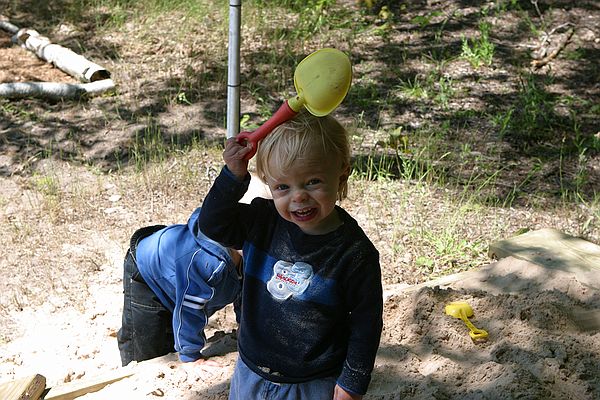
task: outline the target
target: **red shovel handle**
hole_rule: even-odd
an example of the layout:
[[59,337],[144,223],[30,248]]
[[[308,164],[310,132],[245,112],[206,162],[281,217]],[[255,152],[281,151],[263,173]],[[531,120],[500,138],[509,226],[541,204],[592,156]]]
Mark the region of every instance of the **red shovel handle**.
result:
[[250,152],[246,155],[245,160],[250,160],[255,154],[257,150],[259,141],[263,139],[275,128],[281,124],[295,117],[297,113],[289,106],[287,100],[280,106],[280,107],[266,122],[253,132],[241,132],[236,137],[236,141],[241,144],[250,144]]

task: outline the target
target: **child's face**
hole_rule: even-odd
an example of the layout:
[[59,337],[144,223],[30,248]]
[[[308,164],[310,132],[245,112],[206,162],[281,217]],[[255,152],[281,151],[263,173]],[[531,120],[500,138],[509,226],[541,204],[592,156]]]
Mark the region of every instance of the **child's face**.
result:
[[295,161],[289,170],[281,171],[269,163],[269,169],[272,177],[267,179],[277,211],[283,218],[295,224],[305,233],[315,235],[324,234],[335,230],[341,223],[338,213],[334,211],[339,187],[348,177],[348,168],[342,168],[341,163],[336,157],[315,157],[310,159],[303,159]]

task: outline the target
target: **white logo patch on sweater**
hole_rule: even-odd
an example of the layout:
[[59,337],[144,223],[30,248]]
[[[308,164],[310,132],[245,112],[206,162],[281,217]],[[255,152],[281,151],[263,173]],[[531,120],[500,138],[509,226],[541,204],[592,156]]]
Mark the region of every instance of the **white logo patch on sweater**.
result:
[[291,263],[283,261],[277,261],[273,268],[273,274],[271,278],[267,283],[267,289],[275,299],[285,300],[294,295],[300,295],[307,289],[313,276],[313,269],[311,265],[303,262]]

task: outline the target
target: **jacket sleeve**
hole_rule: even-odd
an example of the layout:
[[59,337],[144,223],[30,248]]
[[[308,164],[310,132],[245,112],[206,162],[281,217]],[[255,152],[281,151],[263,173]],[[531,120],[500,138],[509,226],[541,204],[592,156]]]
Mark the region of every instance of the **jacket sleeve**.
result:
[[351,393],[363,395],[366,393],[371,377],[380,340],[383,324],[383,303],[381,275],[378,252],[374,253],[362,260],[357,262],[351,274],[346,279],[346,301],[350,308],[350,333],[347,354],[342,371],[336,383]]
[[236,177],[224,166],[220,174],[216,179],[205,199],[202,206],[198,220],[198,229],[207,236],[227,247],[232,247],[240,250],[247,235],[247,228],[251,214],[249,204],[238,203],[247,190],[250,182],[250,177],[249,173],[243,181],[238,181]]
[[[188,362],[202,358],[201,351],[206,341],[204,330],[208,320],[208,316],[205,307],[214,295],[214,289],[208,285],[203,277],[198,273],[197,268],[204,265],[203,253],[200,248],[192,256],[188,265],[184,268],[177,271],[176,302],[173,314],[173,330],[175,345],[175,349],[179,354],[181,361]],[[208,262],[220,262],[217,260],[210,260]]]

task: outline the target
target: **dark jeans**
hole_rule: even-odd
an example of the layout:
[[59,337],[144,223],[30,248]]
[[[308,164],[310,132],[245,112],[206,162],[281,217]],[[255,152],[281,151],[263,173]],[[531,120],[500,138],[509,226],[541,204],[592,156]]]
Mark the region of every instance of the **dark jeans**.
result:
[[133,256],[137,241],[144,235],[133,236],[131,249],[127,252],[124,263],[124,274],[123,278],[124,300],[122,319],[122,326],[117,335],[118,346],[123,367],[133,361],[141,361],[165,355],[175,351],[172,324],[172,313],[166,308],[162,304],[140,275]]

